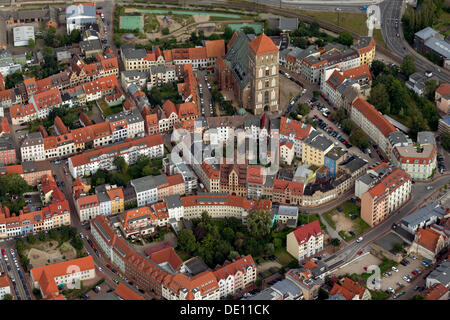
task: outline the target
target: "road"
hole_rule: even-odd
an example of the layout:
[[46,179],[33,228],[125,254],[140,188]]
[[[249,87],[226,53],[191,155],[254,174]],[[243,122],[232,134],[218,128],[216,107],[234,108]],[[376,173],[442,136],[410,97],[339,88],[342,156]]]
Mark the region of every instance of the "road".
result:
[[[385,1],[379,5],[382,17],[382,32],[384,40],[388,46],[394,53],[402,58],[407,55],[411,55],[414,57],[417,68],[420,71],[432,71],[434,75],[443,81],[450,82],[450,72],[434,64],[418,53],[408,44],[404,37],[401,22],[401,18],[405,5],[402,0],[392,0],[388,1]],[[398,19],[398,26],[396,26],[396,19]]]
[[[431,183],[416,183],[412,185],[411,200],[398,211],[393,214],[387,219],[379,225],[371,229],[364,235],[363,240],[359,243],[354,242],[328,258],[326,261],[329,266],[334,265],[341,265],[353,259],[358,251],[364,248],[383,234],[390,230],[393,224],[399,221],[413,211],[427,198],[436,190],[438,190],[450,181],[450,177],[448,176],[441,176]],[[426,186],[433,186],[433,190],[427,190]]]

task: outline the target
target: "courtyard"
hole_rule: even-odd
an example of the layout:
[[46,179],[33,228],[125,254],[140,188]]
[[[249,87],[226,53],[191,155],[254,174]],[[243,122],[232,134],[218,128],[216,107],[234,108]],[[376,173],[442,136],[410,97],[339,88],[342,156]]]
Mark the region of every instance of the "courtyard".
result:
[[31,265],[35,268],[68,260],[76,259],[77,255],[76,251],[69,242],[64,242],[58,248],[58,241],[48,241],[47,242],[43,242],[34,245],[30,245],[30,249],[28,249],[25,253],[29,260]]

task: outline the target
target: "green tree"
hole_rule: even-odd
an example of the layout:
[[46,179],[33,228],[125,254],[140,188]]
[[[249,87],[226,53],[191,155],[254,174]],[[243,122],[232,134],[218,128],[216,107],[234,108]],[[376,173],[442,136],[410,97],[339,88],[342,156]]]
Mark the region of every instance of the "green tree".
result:
[[267,255],[272,255],[275,251],[275,247],[273,243],[268,243],[265,245],[264,252]]
[[77,43],[81,41],[81,34],[80,30],[76,29],[74,29],[70,34],[70,42],[73,43]]
[[309,105],[300,103],[298,106],[298,108],[297,112],[301,115],[306,116],[304,115],[310,114],[308,113],[312,110],[311,109]]
[[234,33],[232,29],[227,25],[224,30],[223,36],[226,41],[230,40],[232,38],[233,34]]
[[450,133],[448,132],[444,132],[441,136],[441,144],[444,149],[448,152],[450,152]]
[[372,61],[371,70],[375,78],[386,70],[386,66],[383,61],[377,60]]
[[168,27],[166,27],[162,29],[161,32],[163,35],[167,35],[171,32],[170,31]]
[[121,156],[116,156],[113,161],[113,165],[123,174],[125,174],[126,173],[128,169],[128,165],[124,158]]
[[416,72],[417,69],[415,64],[414,57],[410,55],[407,55],[403,60],[402,64],[401,65],[401,71],[408,77],[415,72]]
[[37,241],[35,237],[32,233],[31,233],[27,235],[27,242],[31,244],[35,244]]
[[40,232],[38,235],[38,240],[40,241],[44,241],[46,240],[46,236],[44,232]]
[[272,218],[270,212],[265,210],[256,210],[252,212],[247,216],[247,223],[250,235],[256,238],[263,238],[269,234],[272,221]]
[[222,231],[222,236],[224,239],[225,240],[229,242],[229,243],[233,243],[235,239],[235,234],[233,230],[229,227],[225,227]]
[[371,89],[369,98],[369,102],[376,107],[379,111],[383,113],[388,114],[390,113],[390,98],[385,86],[383,83],[379,83]]
[[5,83],[5,88],[8,89],[14,88],[17,84],[22,83],[24,79],[22,74],[19,70],[14,73],[6,76]]
[[334,238],[331,240],[331,244],[336,247],[338,247],[340,244],[340,240],[338,238]]
[[283,248],[283,240],[279,238],[275,238],[273,242],[275,249],[275,250],[279,250]]
[[425,83],[425,97],[429,100],[433,102],[434,102],[435,96],[435,92],[439,85],[439,82],[436,80],[430,80]]
[[53,47],[55,46],[55,41],[56,29],[52,27],[50,27],[47,31],[44,37],[44,42],[46,46]]
[[413,300],[426,300],[424,296],[420,294],[418,294],[414,296],[410,299]]
[[355,128],[351,133],[349,139],[351,143],[358,147],[363,148],[367,148],[369,144],[369,138],[361,128]]
[[29,39],[28,46],[32,48],[34,48],[36,43],[35,44],[35,40],[33,39]]
[[329,296],[328,292],[324,290],[324,289],[320,287],[318,293],[318,300],[326,300],[330,297]]
[[193,230],[186,229],[182,229],[179,233],[177,239],[177,244],[180,249],[189,253],[193,253],[197,248],[197,243],[194,235],[192,231]]
[[355,127],[356,129],[356,124],[351,120],[347,118],[347,119],[342,120],[341,124],[342,128],[345,133],[350,134]]
[[13,298],[11,294],[5,294],[3,300],[13,300]]
[[339,43],[340,43],[347,46],[351,46],[353,43],[353,36],[348,32],[344,32],[340,34],[336,41]]

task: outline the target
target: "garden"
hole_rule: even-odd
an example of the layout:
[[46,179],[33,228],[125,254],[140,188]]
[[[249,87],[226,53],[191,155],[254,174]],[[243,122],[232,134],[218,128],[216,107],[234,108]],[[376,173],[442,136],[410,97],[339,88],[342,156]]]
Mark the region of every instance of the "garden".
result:
[[235,259],[242,255],[251,254],[254,259],[258,257],[274,255],[278,256],[278,261],[284,268],[295,261],[295,267],[299,263],[285,251],[286,242],[286,234],[292,231],[292,229],[286,229],[282,232],[275,232],[270,212],[262,210],[255,210],[247,218],[247,228],[243,225],[241,220],[236,218],[226,218],[222,220],[212,219],[206,211],[202,213],[201,218],[192,219],[192,230],[188,229],[184,229],[179,232],[176,251],[183,260],[188,259],[194,256],[199,256],[209,267],[213,268],[218,264],[222,265],[225,260],[230,260]]
[[[117,170],[99,170],[90,176],[85,178],[89,179],[91,187],[93,187],[107,183],[120,186],[126,186],[130,180],[150,175],[155,176],[161,174],[162,166],[162,159],[151,159],[147,156],[141,154],[134,165],[129,165],[125,162],[124,158],[119,156],[114,159],[113,163]],[[94,188],[90,188],[90,192],[94,192]]]
[[0,185],[2,186],[0,189],[0,203],[4,206],[8,207],[11,213],[19,213],[23,208],[26,204],[24,196],[24,193],[35,190],[34,188],[27,184],[27,182],[23,179],[21,175],[11,173],[0,177]]

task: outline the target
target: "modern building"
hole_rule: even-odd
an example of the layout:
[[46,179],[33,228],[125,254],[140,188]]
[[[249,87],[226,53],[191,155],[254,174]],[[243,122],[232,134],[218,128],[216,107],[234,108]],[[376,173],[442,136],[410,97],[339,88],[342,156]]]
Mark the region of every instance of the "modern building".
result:
[[384,177],[366,192],[361,195],[361,218],[372,227],[382,222],[392,213],[398,209],[410,198],[411,192],[411,176],[401,169],[397,168]]
[[78,30],[83,31],[89,28],[89,25],[96,23],[96,11],[95,4],[89,3],[84,4],[77,4],[68,6],[65,11],[66,13],[66,20],[67,34],[71,35],[70,34],[73,30],[77,29]]

